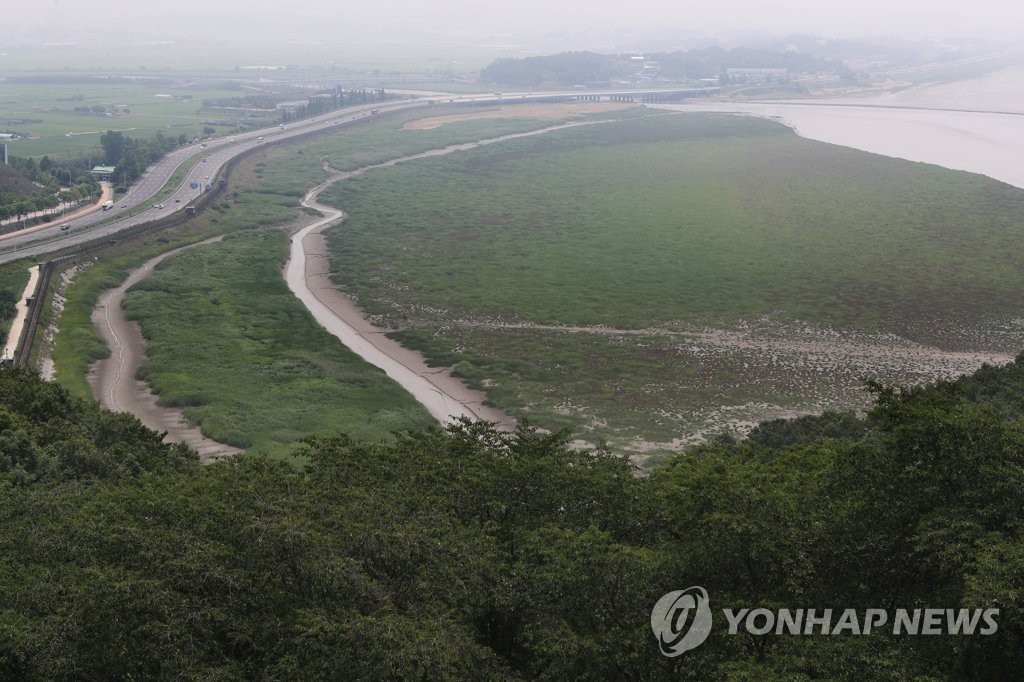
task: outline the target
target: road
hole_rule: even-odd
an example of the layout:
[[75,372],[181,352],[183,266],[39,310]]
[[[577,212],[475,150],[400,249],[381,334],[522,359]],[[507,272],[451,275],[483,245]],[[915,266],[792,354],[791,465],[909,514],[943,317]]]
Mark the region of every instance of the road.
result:
[[[75,219],[100,210],[103,203],[113,199],[114,192],[111,183],[102,180],[101,185],[101,196],[95,204],[89,204],[81,205],[70,211],[55,217],[55,213],[50,211],[35,212],[28,214],[27,218],[40,217],[49,217],[50,219],[46,222],[35,226],[24,228],[18,231],[4,234],[0,234],[0,242],[13,238],[30,234],[58,225],[66,224]],[[3,221],[4,226],[18,221],[17,217]]]

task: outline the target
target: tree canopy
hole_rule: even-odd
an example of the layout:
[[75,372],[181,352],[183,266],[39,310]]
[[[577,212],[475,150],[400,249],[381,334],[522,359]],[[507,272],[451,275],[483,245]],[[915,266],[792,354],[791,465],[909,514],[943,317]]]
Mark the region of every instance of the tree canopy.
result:
[[522,58],[499,58],[482,70],[481,77],[486,82],[520,87],[567,86],[601,83],[619,79],[631,80],[643,76],[674,80],[691,80],[711,78],[726,78],[728,68],[773,68],[786,69],[793,73],[815,73],[820,72],[843,74],[848,73],[841,61],[819,57],[807,53],[783,50],[743,47],[728,49],[711,47],[691,50],[647,54],[636,60],[636,55],[622,54],[609,55],[590,52],[570,52]]
[[[567,433],[543,433],[524,425],[511,434],[477,422],[405,434],[388,443],[359,443],[343,437],[307,439],[304,467],[248,456],[203,467],[183,446],[169,445],[128,415],[107,413],[22,369],[0,371],[0,679],[415,679],[1011,680],[1024,665],[1022,510],[1024,506],[1024,435],[1021,425],[1023,355],[1007,368],[985,367],[971,378],[908,389],[875,385],[876,405],[867,415],[833,414],[763,425],[748,440],[703,445],[680,453],[664,467],[642,476],[614,452],[573,450]],[[706,587],[715,609],[765,605],[774,608],[999,608],[998,631],[990,636],[900,637],[881,630],[866,636],[730,635],[720,618],[705,645],[672,660],[661,655],[650,628],[650,609],[664,593],[694,585]]]

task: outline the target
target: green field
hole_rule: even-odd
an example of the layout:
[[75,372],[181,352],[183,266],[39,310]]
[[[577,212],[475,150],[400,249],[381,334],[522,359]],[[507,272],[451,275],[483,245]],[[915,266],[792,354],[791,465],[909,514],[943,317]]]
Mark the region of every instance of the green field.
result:
[[[864,403],[863,377],[915,383],[935,375],[929,366],[858,354],[863,346],[889,354],[892,335],[953,350],[1013,351],[1023,340],[1014,323],[1024,282],[1012,246],[1022,236],[1023,193],[987,179],[803,140],[772,122],[708,115],[659,115],[550,133],[375,171],[335,186],[321,197],[348,211],[350,220],[331,234],[336,279],[367,311],[398,331],[396,337],[488,392],[493,404],[545,426],[573,426],[585,437],[653,450],[742,422]],[[402,114],[291,145],[274,145],[238,168],[222,201],[189,228],[190,242],[209,234],[289,223],[305,189],[325,179],[321,157],[346,170],[428,149],[552,125],[538,120],[472,120],[428,130],[403,130],[404,122],[423,114]],[[178,329],[173,322],[197,308],[181,288],[154,305],[131,304],[156,349],[146,373],[171,403],[189,404],[198,395],[205,406],[190,413],[210,428],[211,414],[229,402],[221,369],[221,346],[195,355],[183,372],[171,347],[192,347],[203,334],[199,322]],[[100,290],[121,278],[124,267],[178,243],[172,235],[85,271],[70,298],[55,353],[62,381],[83,391],[86,361],[99,352],[87,316]],[[267,418],[279,395],[294,390],[294,375],[270,373],[249,359],[230,368],[236,386],[267,386],[220,424],[221,437],[278,449],[299,433]],[[213,260],[182,256],[173,260],[176,282],[204,282],[206,295],[233,298],[231,279],[210,280]],[[257,321],[232,324],[291,340],[292,311],[277,298]],[[259,237],[264,250],[240,247],[225,257],[236,273],[273,270],[270,236]],[[234,339],[228,323],[213,336]],[[200,250],[219,255],[232,243]],[[337,427],[359,433],[362,426]]]
[[[383,116],[352,129],[328,136],[321,136],[285,147],[292,154],[306,153],[326,156],[334,168],[347,171],[405,156],[450,145],[534,130],[558,124],[563,121],[531,118],[502,118],[453,121],[431,129],[412,129],[404,127],[406,123],[423,118],[480,112],[485,113],[484,109],[440,105],[429,109],[420,109]],[[643,109],[636,108],[598,115],[571,116],[572,120],[607,119],[637,115]]]
[[[205,99],[236,97],[247,93],[236,89],[217,89],[210,84],[194,85],[178,79],[161,79],[156,83],[97,84],[93,82],[73,83],[40,83],[0,82],[0,132],[30,133],[31,138],[14,140],[8,143],[9,155],[39,158],[47,154],[53,159],[64,159],[99,153],[100,135],[109,130],[120,131],[129,137],[147,139],[159,132],[168,137],[186,136],[189,141],[203,134],[203,128],[211,127],[219,134],[231,133],[236,126],[217,125],[203,122],[229,118],[223,113],[203,111],[202,104]],[[239,112],[232,117],[257,128],[261,120],[248,118],[246,112]],[[105,111],[75,112],[76,108],[102,107]]]
[[286,257],[287,237],[282,230],[266,228],[232,235],[223,242],[204,246],[169,258],[156,273],[132,289],[125,301],[126,315],[141,321],[150,363],[139,371],[160,396],[161,403],[184,408],[185,415],[214,440],[270,453],[286,453],[294,442],[308,434],[331,435],[345,433],[358,440],[373,441],[388,438],[393,432],[427,427],[435,422],[415,400],[382,372],[359,359],[316,323],[288,289],[279,273]]
[[[675,115],[573,129],[375,171],[337,186],[320,197],[350,214],[349,222],[331,233],[336,281],[370,313],[402,331],[398,336],[487,389],[498,405],[551,422],[587,426],[608,437],[667,440],[716,421],[705,414],[762,403],[804,411],[826,403],[829,396],[849,396],[862,376],[920,381],[919,369],[899,372],[818,360],[800,370],[736,343],[708,358],[701,330],[767,335],[791,346],[808,337],[826,348],[833,333],[852,343],[865,336],[873,343],[892,335],[949,350],[1014,350],[1024,340],[1008,321],[1024,313],[1024,273],[1017,245],[1024,234],[1024,192],[982,177],[901,161],[801,139],[774,122],[713,115]],[[581,330],[530,329],[538,325],[575,325]],[[652,330],[637,338],[630,330]]]

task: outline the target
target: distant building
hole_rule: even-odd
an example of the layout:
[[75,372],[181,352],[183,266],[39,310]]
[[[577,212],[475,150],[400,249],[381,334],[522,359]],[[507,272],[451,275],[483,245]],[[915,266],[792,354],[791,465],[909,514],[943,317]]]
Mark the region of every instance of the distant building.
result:
[[4,165],[8,165],[8,153],[6,144],[0,144],[0,161]]
[[114,174],[116,170],[116,166],[96,166],[87,172],[102,180],[110,179],[108,178]]

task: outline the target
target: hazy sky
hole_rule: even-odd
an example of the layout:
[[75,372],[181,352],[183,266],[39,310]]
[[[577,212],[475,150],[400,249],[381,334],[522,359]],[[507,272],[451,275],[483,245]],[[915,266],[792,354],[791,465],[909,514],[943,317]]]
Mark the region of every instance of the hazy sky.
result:
[[984,35],[1005,38],[1024,33],[1024,0],[721,0],[716,3],[687,0],[643,0],[639,2],[567,0],[367,0],[361,3],[343,0],[216,0],[204,3],[149,0],[34,0],[6,3],[3,13],[3,32],[13,43],[70,42],[87,43],[119,37],[123,41],[205,39],[218,35],[233,43],[261,39],[286,43],[305,39],[321,41],[357,40],[363,43],[379,40],[431,41],[446,40],[548,45],[564,37],[567,48],[580,49],[589,40],[598,48],[634,42],[637,37],[649,35],[663,39],[724,35],[733,38],[754,33],[776,34],[807,32],[829,36],[897,35],[910,38]]

